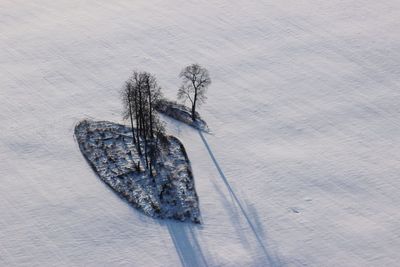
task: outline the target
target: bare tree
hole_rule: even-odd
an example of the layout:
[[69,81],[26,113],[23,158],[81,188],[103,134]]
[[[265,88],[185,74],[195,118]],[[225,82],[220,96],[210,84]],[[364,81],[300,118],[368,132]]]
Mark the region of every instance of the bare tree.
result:
[[147,100],[147,104],[149,120],[148,119],[149,125],[149,130],[150,138],[154,138],[155,136],[155,122],[157,115],[155,108],[159,100],[162,98],[161,89],[156,80],[155,76],[147,72],[144,72],[140,74],[144,83],[144,88],[145,88],[144,92],[146,96]]
[[[153,169],[158,153],[158,135],[163,131],[163,127],[155,110],[155,106],[162,96],[161,89],[158,85],[155,76],[147,72],[142,72],[134,71],[131,77],[127,82],[122,92],[122,98],[124,106],[124,119],[130,119],[132,129],[133,141],[136,145],[139,156],[144,156],[144,164],[146,169],[149,169],[151,176],[153,173]],[[136,122],[136,138],[133,124],[134,119]],[[143,155],[141,145],[144,147],[144,153]]]
[[156,133],[156,131],[162,128],[161,123],[158,118],[158,114],[155,110],[156,105],[162,96],[161,92],[161,88],[158,84],[156,80],[155,76],[147,72],[141,72],[141,79],[144,83],[144,87],[143,94],[145,98],[146,107],[145,122],[146,123],[145,142],[146,153],[149,157],[148,165],[149,165],[150,174],[152,175],[152,171],[158,155],[157,150],[158,152]]
[[135,119],[135,115],[133,111],[134,109],[134,99],[132,99],[133,93],[132,83],[129,79],[125,84],[125,85],[121,92],[121,96],[123,104],[123,119],[130,119],[132,135],[133,144],[136,144],[135,131],[134,133],[133,120]]
[[197,64],[192,64],[192,65],[185,67],[181,72],[179,76],[183,81],[181,86],[178,91],[178,99],[186,100],[188,98],[192,105],[191,110],[192,120],[195,121],[196,117],[196,107],[200,105],[205,102],[206,98],[205,94],[207,87],[211,84],[211,80],[207,69],[204,68]]

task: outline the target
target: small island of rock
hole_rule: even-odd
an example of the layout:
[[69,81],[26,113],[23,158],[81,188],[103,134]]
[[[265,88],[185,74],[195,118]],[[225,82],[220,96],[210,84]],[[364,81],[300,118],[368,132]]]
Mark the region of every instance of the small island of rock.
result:
[[[142,167],[145,163],[143,158],[137,153],[137,145],[133,144],[131,128],[122,125],[104,121],[97,121],[83,120],[75,128],[75,135],[81,151],[88,163],[99,177],[103,181],[123,198],[147,215],[156,218],[167,218],[182,221],[189,221],[200,224],[200,215],[199,206],[189,159],[181,142],[173,136],[165,136],[159,141],[161,145],[152,173]],[[144,146],[144,142],[140,142],[139,146]]]

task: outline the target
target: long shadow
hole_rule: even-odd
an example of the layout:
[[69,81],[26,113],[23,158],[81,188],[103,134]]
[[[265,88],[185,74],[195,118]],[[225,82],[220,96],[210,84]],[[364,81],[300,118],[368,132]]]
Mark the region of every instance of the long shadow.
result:
[[233,198],[240,209],[242,213],[250,227],[266,258],[268,266],[282,266],[282,263],[274,256],[270,255],[270,253],[268,253],[267,249],[259,235],[256,228],[253,224],[248,215],[246,211],[243,207],[240,201],[230,185],[220,166],[213,153],[209,145],[202,132],[198,131],[201,138],[213,162],[221,177],[229,192]]
[[176,250],[181,262],[182,266],[187,267],[207,267],[208,265],[200,246],[198,242],[193,228],[197,226],[186,223],[178,223],[169,221],[166,222],[169,233],[174,244]]

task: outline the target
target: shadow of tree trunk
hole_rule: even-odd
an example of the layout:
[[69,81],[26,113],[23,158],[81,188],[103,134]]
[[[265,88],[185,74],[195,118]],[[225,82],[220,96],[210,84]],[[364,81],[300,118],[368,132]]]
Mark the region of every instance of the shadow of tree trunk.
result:
[[166,224],[170,235],[173,242],[176,250],[181,262],[182,266],[187,267],[197,267],[208,266],[207,262],[204,256],[201,248],[197,240],[194,230],[194,226],[190,224],[184,223],[167,222]]

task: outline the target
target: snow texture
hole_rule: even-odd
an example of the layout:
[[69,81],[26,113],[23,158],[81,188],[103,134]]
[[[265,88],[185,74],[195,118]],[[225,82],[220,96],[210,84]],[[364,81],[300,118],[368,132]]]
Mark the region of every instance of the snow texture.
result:
[[[200,224],[200,212],[198,206],[198,199],[195,189],[190,163],[183,146],[179,140],[171,136],[167,136],[164,144],[161,149],[155,167],[158,173],[151,178],[149,172],[144,170],[145,161],[138,154],[136,147],[132,142],[132,133],[130,128],[109,122],[99,122],[84,120],[75,127],[75,135],[81,151],[90,165],[100,178],[109,186],[135,207],[151,217],[173,219],[184,221],[188,220]],[[144,145],[141,141],[142,152]]]
[[[152,267],[201,266],[364,266],[398,266],[400,261],[400,25],[400,0],[279,0],[218,0],[214,1],[160,0],[1,0],[0,8],[0,266],[148,266]],[[182,141],[190,158],[202,217],[202,225],[153,219],[134,209],[98,179],[86,162],[73,138],[74,126],[83,118],[121,122],[121,105],[119,91],[134,69],[147,70],[156,75],[166,97],[174,99],[180,84],[179,73],[183,67],[196,62],[207,68],[213,81],[207,92],[208,101],[199,110],[214,134],[203,133],[167,117],[167,132]]]

